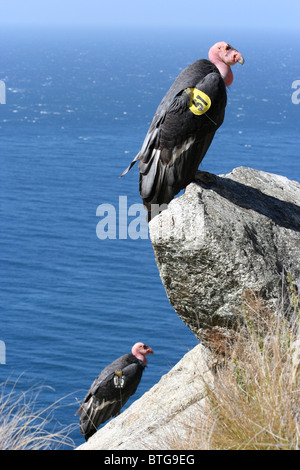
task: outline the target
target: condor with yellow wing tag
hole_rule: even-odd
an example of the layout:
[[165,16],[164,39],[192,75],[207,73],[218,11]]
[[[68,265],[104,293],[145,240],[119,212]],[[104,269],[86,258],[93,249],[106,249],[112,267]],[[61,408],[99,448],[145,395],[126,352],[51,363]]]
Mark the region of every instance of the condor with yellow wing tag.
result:
[[147,210],[147,218],[148,222],[164,209],[169,202],[182,190],[186,188],[195,178],[195,174],[210,146],[217,130],[222,124],[224,120],[227,101],[226,87],[232,85],[233,81],[232,66],[238,62],[243,65],[244,59],[240,52],[225,41],[214,43],[209,50],[208,59],[201,59],[197,60],[182,70],[159,104],[141,148],[122,175],[126,174],[136,162],[139,162],[139,190],[144,206]]

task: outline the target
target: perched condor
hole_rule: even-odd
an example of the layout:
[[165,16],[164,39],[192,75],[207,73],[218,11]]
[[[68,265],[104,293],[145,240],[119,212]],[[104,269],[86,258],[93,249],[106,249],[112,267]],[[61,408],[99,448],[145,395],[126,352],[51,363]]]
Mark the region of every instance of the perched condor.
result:
[[134,394],[140,382],[145,367],[147,363],[146,355],[154,353],[151,348],[138,341],[132,348],[131,354],[126,354],[117,359],[102,370],[102,371],[92,384],[77,413],[80,412],[80,430],[87,441],[97,430],[98,426],[108,420],[108,419],[117,415],[130,397]]
[[208,60],[204,59],[196,61],[182,71],[162,100],[155,114],[141,149],[127,169],[123,172],[121,176],[127,173],[138,159],[140,172],[139,189],[144,205],[148,212],[148,221],[159,212],[159,205],[169,203],[180,190],[185,188],[193,179],[200,163],[204,157],[213,139],[215,132],[221,125],[224,119],[227,96],[226,89],[233,81],[231,66],[238,62],[244,64],[244,59],[240,53],[226,42],[218,42],[209,49]]

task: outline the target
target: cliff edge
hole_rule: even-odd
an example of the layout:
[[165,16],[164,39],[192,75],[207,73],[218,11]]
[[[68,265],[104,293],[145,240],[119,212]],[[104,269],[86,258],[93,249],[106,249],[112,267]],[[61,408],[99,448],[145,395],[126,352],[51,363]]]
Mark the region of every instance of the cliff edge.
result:
[[238,322],[245,297],[250,292],[262,299],[266,306],[273,308],[283,301],[287,274],[299,284],[300,274],[300,184],[278,175],[239,166],[229,174],[218,176],[198,171],[195,181],[187,187],[184,194],[171,201],[168,208],[150,222],[149,227],[151,240],[161,279],[171,304],[178,315],[202,342],[185,355],[181,361],[153,387],[126,410],[103,427],[86,443],[80,446],[78,450],[104,449],[109,450],[164,449],[164,430],[176,430],[177,435],[186,431],[188,422],[195,409],[205,400],[205,384],[213,382],[213,374],[211,368],[211,349],[219,351],[222,337],[227,337]]
[[239,166],[229,174],[217,176],[209,173],[197,172],[196,181],[187,187],[184,195],[171,201],[168,208],[150,222],[150,234],[155,256],[161,279],[171,304],[179,316],[202,342],[207,340],[210,345],[217,343],[221,335],[226,334],[237,323],[243,300],[248,291],[261,297],[266,305],[273,308],[282,297],[286,275],[290,274],[294,280],[300,280],[300,184],[278,175]]

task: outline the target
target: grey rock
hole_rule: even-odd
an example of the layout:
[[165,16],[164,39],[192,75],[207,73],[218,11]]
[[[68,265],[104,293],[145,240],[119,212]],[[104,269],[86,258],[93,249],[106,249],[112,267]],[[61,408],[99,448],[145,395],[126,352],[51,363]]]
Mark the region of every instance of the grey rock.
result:
[[168,208],[150,222],[149,226],[151,239],[160,276],[171,304],[181,319],[187,324],[200,340],[212,340],[222,333],[226,335],[237,322],[243,301],[244,292],[251,291],[262,297],[268,306],[274,306],[282,297],[282,280],[287,272],[298,282],[300,277],[300,184],[278,175],[239,166],[229,174],[216,176],[208,173],[198,172],[195,181],[187,187],[184,194],[171,201]]

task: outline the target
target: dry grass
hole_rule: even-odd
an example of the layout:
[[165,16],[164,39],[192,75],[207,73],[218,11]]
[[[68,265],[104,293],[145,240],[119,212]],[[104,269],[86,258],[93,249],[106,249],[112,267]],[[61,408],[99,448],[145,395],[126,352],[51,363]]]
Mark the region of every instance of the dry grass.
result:
[[300,445],[300,375],[299,357],[300,335],[299,323],[300,319],[300,309],[298,293],[295,283],[289,280],[289,307],[280,307],[275,313],[268,310],[257,296],[248,292],[245,299],[242,315],[243,321],[238,331],[234,344],[230,343],[230,353],[222,364],[216,368],[215,377],[213,386],[207,384],[207,394],[205,411],[199,409],[187,423],[180,427],[180,433],[172,432],[172,437],[166,436],[165,441],[169,449],[262,450],[297,450]]
[[16,392],[17,381],[8,393],[8,383],[4,383],[0,384],[0,450],[57,450],[63,447],[69,447],[74,448],[74,443],[70,436],[72,427],[62,428],[56,425],[53,416],[53,412],[59,406],[58,402],[47,408],[40,410],[37,409],[37,400],[43,388],[32,388],[25,393]]

